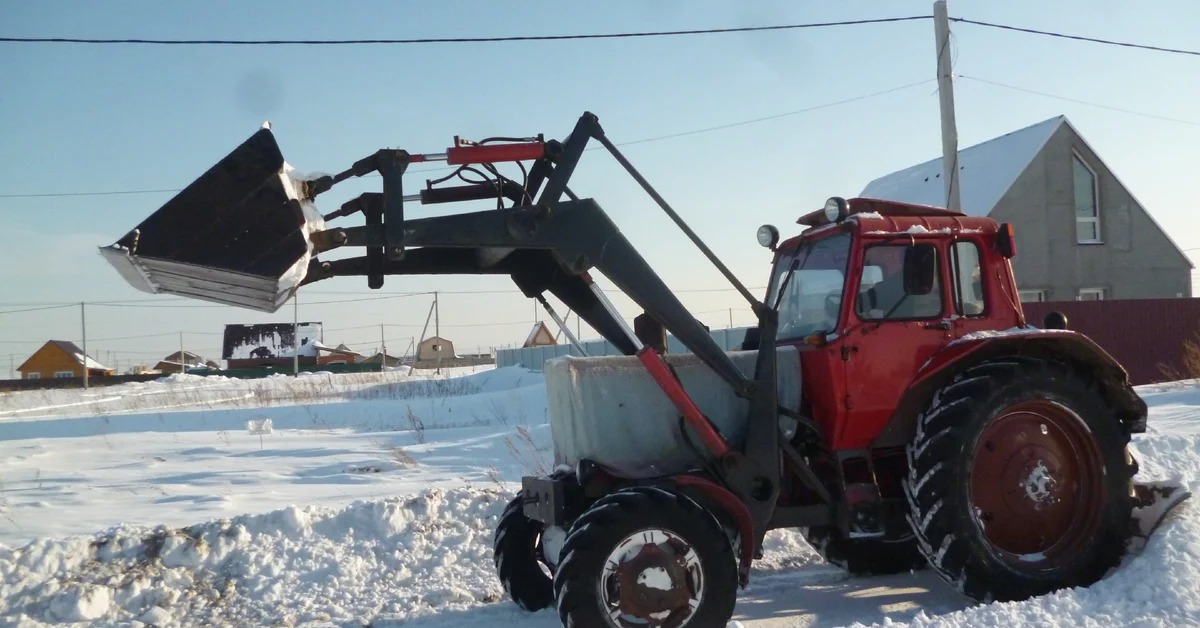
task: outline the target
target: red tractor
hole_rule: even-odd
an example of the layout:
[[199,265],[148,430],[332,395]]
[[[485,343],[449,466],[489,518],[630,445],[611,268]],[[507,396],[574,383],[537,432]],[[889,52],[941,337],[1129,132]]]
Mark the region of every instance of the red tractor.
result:
[[[854,573],[881,574],[931,566],[953,586],[978,600],[1016,600],[1094,582],[1119,561],[1133,529],[1131,511],[1149,492],[1135,488],[1136,463],[1127,448],[1131,435],[1145,431],[1147,411],[1121,366],[1088,338],[1064,329],[1036,329],[1025,322],[1010,262],[1016,251],[1012,227],[949,210],[870,199],[835,199],[797,221],[807,229],[782,243],[773,226],[760,228],[757,240],[774,255],[768,290],[761,299],[750,293],[612,144],[593,115],[585,112],[567,139],[494,138],[426,155],[385,148],[336,175],[299,179],[284,161],[270,129],[262,129],[103,254],[136,287],[274,312],[302,285],[333,276],[362,275],[377,289],[387,274],[505,274],[558,318],[543,295],[549,291],[626,356],[551,360],[546,371],[557,471],[548,477],[526,477],[495,531],[496,573],[513,599],[527,610],[555,606],[565,626],[724,626],[769,529],[798,527],[826,558]],[[579,198],[567,184],[590,139],[601,143],[744,297],[758,318],[739,351],[725,351],[674,295],[592,198]],[[364,194],[322,217],[312,199],[342,180],[380,173],[384,192]],[[454,173],[405,196],[401,179],[409,164],[431,161],[459,166]],[[410,218],[405,209],[413,202],[495,201],[496,208],[438,217]],[[597,270],[644,309],[631,329],[591,278]],[[364,247],[365,256],[323,261],[317,256],[342,247]],[[361,211],[366,225],[332,229],[326,222]],[[666,354],[668,331],[690,351]],[[520,180],[499,173],[504,162],[520,163]],[[466,184],[445,186],[456,175]]]

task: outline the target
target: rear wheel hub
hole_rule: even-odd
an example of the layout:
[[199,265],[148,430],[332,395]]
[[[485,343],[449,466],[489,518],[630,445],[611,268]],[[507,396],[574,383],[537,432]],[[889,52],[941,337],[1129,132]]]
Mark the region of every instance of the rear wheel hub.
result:
[[1093,436],[1079,416],[1064,406],[1048,400],[1032,400],[1015,404],[1007,408],[985,427],[977,442],[971,467],[970,499],[976,522],[995,551],[1003,560],[1022,569],[1055,567],[1068,561],[1086,548],[1088,540],[1099,525],[1104,501],[1101,456]]

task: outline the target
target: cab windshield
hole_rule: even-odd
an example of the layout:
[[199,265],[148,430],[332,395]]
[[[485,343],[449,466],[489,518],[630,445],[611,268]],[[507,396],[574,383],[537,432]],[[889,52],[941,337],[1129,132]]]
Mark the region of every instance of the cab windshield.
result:
[[850,249],[850,235],[845,232],[827,237],[802,243],[792,252],[781,254],[777,261],[769,290],[767,303],[774,305],[778,299],[779,316],[778,340],[799,339],[818,332],[831,332],[835,330],[839,315]]

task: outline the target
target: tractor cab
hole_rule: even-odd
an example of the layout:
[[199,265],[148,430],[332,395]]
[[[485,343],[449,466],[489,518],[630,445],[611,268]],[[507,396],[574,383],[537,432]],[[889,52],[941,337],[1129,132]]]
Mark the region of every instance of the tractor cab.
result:
[[[955,342],[977,332],[1011,329],[1025,324],[1009,260],[1015,251],[1011,228],[986,217],[974,217],[946,209],[864,198],[830,198],[823,209],[803,216],[796,222],[807,227],[802,233],[779,244],[774,226],[759,229],[759,243],[774,251],[774,263],[765,302],[778,310],[777,346],[801,348],[801,381],[823,383],[803,390],[805,410],[822,430],[822,448],[845,461],[860,459],[863,477],[874,477],[876,465],[902,464],[901,450],[890,451],[887,427],[905,412],[903,401],[938,355],[945,355]],[[856,465],[847,463],[840,473],[854,475]]]
[[945,209],[872,199],[831,198],[823,210],[802,216],[797,222],[809,227],[799,235],[777,245],[777,229],[768,225],[759,230],[759,242],[776,253],[766,301],[779,310],[779,344],[820,345],[866,327],[901,322],[948,332],[949,339],[975,331],[1020,325],[1023,317],[1008,261],[1014,254],[1011,225],[1000,225],[990,218],[969,216]]

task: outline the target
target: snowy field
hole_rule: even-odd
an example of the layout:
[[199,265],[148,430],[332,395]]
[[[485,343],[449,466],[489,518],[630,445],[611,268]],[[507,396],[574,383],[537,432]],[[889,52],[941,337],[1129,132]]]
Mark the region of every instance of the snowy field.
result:
[[[187,376],[99,389],[0,393],[0,625],[37,626],[84,622],[89,625],[404,626],[443,628],[454,626],[559,626],[553,611],[524,614],[505,598],[492,570],[491,530],[522,475],[545,471],[552,462],[542,375],[519,368],[464,369],[436,375],[396,372],[241,380]],[[1020,603],[977,605],[945,586],[930,570],[880,578],[849,578],[822,562],[796,532],[774,531],[734,614],[743,626],[756,628],[848,625],[983,626],[1200,626],[1200,507],[1194,499],[1180,507],[1147,544],[1136,542],[1122,566],[1096,585]],[[1150,433],[1134,438],[1144,479],[1174,480],[1200,494],[1200,382],[1182,382],[1139,389],[1152,408]],[[273,430],[260,436],[247,432],[247,422],[270,419]]]

